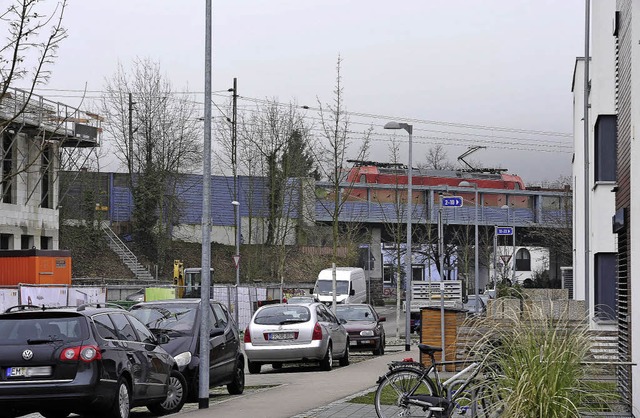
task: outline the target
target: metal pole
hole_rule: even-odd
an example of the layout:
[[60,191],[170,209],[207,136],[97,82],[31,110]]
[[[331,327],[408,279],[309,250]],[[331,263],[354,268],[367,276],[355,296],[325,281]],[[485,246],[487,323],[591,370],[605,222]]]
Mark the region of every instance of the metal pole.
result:
[[493,270],[494,268],[493,275],[494,289],[496,289],[497,285],[497,225],[494,225],[493,249]]
[[[206,23],[205,36],[205,67],[204,110],[204,136],[203,159],[203,203],[202,226],[202,255],[200,308],[201,313],[200,334],[200,342],[209,341],[209,305],[210,283],[211,247],[210,243],[211,193],[211,109],[212,66],[211,64],[212,54],[212,0],[206,0],[206,8],[205,19]],[[199,409],[205,409],[209,407],[209,344],[200,343],[199,358],[199,368],[198,405]]]
[[411,304],[412,265],[412,125],[407,125],[406,128],[409,134],[408,165],[407,212],[407,216],[406,261],[405,259],[406,267],[405,298],[405,311],[406,315],[405,322],[405,351],[410,351],[410,340]]
[[236,323],[239,327],[239,297],[238,295],[240,283],[240,233],[241,229],[240,216],[240,203],[237,201],[233,201],[232,204],[234,207],[236,228],[235,235],[235,252],[237,264],[235,265],[236,271],[236,284],[235,307],[235,317]]
[[479,313],[479,251],[478,222],[479,218],[478,193],[478,187],[477,183],[474,183],[475,195],[475,238],[474,261],[475,287],[475,310],[476,314]]
[[367,273],[367,285],[368,293],[367,300],[368,298],[368,303],[371,304],[371,296],[370,298],[371,292],[371,283],[370,279],[371,271],[371,244],[370,242],[367,248],[368,252],[367,257],[367,268],[368,266]]
[[513,220],[512,221],[513,229],[512,234],[513,232],[512,239],[512,285],[515,285],[516,281],[516,274],[515,276],[516,268],[516,236],[515,215],[515,210],[513,210],[512,213]]
[[[442,351],[441,356],[441,361],[445,363],[445,321],[444,298],[444,237],[442,213],[442,195],[440,195],[440,206],[438,212],[438,240],[440,267],[440,293],[441,327],[441,345]],[[443,371],[447,369],[443,364]]]
[[589,55],[590,44],[589,40],[590,28],[590,0],[585,0],[585,48],[584,87],[584,105],[583,109],[584,133],[583,143],[584,151],[584,239],[584,268],[585,308],[588,313],[590,309],[590,247],[590,195],[591,191],[590,182],[590,171],[589,167],[590,161],[589,154],[589,148],[590,144],[589,139],[589,85],[590,81],[589,66]]
[[130,181],[133,185],[133,159],[134,155],[133,148],[133,124],[132,120],[133,112],[133,108],[132,93],[129,93],[128,95],[129,127],[129,169]]

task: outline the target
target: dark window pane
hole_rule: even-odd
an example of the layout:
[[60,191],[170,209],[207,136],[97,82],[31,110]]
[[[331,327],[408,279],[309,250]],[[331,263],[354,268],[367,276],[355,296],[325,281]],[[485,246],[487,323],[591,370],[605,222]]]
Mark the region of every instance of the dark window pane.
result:
[[595,279],[595,314],[597,318],[611,320],[615,319],[616,305],[616,253],[595,253]]
[[96,315],[92,318],[93,320],[99,335],[104,339],[110,339],[115,340],[119,339],[117,333],[115,326],[107,314],[101,314],[100,315]]

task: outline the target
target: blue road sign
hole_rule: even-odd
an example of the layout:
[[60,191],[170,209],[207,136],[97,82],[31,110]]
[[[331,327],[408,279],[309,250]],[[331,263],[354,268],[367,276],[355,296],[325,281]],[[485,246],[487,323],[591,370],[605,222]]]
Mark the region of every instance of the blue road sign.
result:
[[463,205],[463,198],[459,196],[450,196],[448,197],[442,197],[441,199],[443,208],[444,207],[462,207]]
[[496,227],[496,235],[513,235],[513,227]]

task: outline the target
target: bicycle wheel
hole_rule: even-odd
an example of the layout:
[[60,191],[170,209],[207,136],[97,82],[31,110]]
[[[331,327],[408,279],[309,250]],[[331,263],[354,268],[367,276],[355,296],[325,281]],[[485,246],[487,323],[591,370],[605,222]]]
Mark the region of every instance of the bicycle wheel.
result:
[[467,385],[467,380],[456,380],[449,385],[449,390],[451,394],[453,406],[450,416],[456,418],[466,416],[472,416],[473,409],[473,405],[476,399],[472,389]]
[[480,404],[478,415],[484,418],[497,418],[502,416],[504,411],[504,404],[500,389],[496,382],[492,380],[487,380],[478,387],[477,394],[477,398]]
[[428,418],[433,416],[431,411],[419,406],[409,404],[407,396],[412,395],[426,395],[433,396],[437,393],[433,382],[427,377],[423,377],[422,373],[414,369],[408,368],[398,368],[386,374],[382,379],[376,391],[374,402],[377,416],[380,418],[401,417],[419,417]]

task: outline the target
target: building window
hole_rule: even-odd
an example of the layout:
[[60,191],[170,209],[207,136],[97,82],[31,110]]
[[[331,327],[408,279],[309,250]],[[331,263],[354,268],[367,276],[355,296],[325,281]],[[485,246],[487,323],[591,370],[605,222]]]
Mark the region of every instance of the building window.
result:
[[517,251],[516,256],[516,271],[531,271],[531,264],[530,253],[526,248],[522,248]]
[[616,253],[596,253],[594,259],[595,266],[594,277],[594,299],[595,317],[604,320],[614,320],[616,311]]
[[49,249],[53,249],[52,245],[52,241],[53,241],[51,237],[41,236],[40,239],[40,249],[44,250]]
[[384,265],[383,270],[383,283],[387,284],[391,284],[393,283],[394,273],[394,265]]
[[52,195],[51,191],[52,189],[51,184],[53,177],[51,174],[53,169],[52,152],[51,147],[45,146],[42,151],[41,158],[41,208],[52,208]]
[[22,235],[21,238],[21,249],[30,249],[34,247],[34,237],[31,235]]
[[0,249],[2,250],[6,250],[13,249],[13,235],[11,234],[0,234]]
[[617,157],[617,117],[614,115],[598,115],[594,129],[595,133],[594,138],[594,177],[594,181],[616,181]]
[[424,280],[425,266],[423,265],[418,265],[414,264],[413,266],[412,264],[412,281],[422,281]]
[[5,132],[2,138],[2,170],[0,180],[0,201],[4,203],[15,203],[14,198],[15,186],[14,160],[15,148],[14,139],[17,136]]

